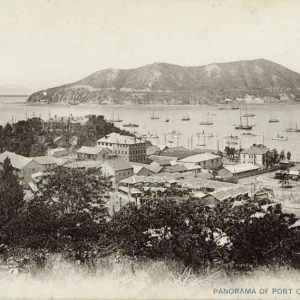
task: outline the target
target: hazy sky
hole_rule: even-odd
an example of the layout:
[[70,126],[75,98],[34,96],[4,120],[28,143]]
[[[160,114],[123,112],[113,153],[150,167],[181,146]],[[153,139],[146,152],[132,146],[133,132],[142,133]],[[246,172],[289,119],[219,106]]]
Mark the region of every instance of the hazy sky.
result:
[[189,0],[81,0],[0,0],[0,69],[0,86],[9,84],[25,86],[33,91],[78,80],[96,71],[106,68],[131,68],[155,62],[166,62],[184,65],[201,65],[209,63],[261,58],[272,60],[300,73],[300,0],[294,0]]

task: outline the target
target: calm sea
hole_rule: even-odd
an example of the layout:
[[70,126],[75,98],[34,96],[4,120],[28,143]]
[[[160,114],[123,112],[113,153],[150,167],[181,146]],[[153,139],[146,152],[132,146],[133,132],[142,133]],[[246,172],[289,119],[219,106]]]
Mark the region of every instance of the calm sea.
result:
[[[252,131],[257,136],[247,137],[240,135],[245,131],[235,130],[234,125],[240,123],[240,110],[220,110],[216,107],[198,106],[114,106],[108,105],[96,106],[74,105],[64,105],[30,104],[26,103],[26,98],[0,98],[0,123],[4,124],[12,121],[12,117],[16,121],[35,116],[49,119],[49,115],[66,116],[71,114],[75,116],[83,116],[89,114],[102,114],[108,119],[119,116],[123,121],[122,123],[115,123],[115,125],[123,128],[123,125],[130,122],[139,124],[139,128],[125,128],[128,130],[137,132],[141,134],[153,134],[158,136],[158,138],[151,138],[152,143],[156,145],[158,144],[172,146],[182,145],[188,148],[213,148],[217,149],[218,145],[220,150],[224,149],[228,140],[225,137],[230,135],[239,136],[240,140],[237,145],[231,144],[237,148],[241,144],[242,148],[248,147],[254,143],[263,143],[270,148],[274,148],[288,150],[292,151],[292,159],[296,160],[300,159],[300,133],[289,133],[284,130],[289,127],[291,121],[294,128],[298,120],[300,129],[300,105],[266,105],[248,106],[248,114],[251,110],[256,116],[249,119],[249,124],[256,124]],[[199,121],[205,121],[209,112],[214,124],[211,126],[205,126],[199,125]],[[280,141],[272,140],[277,134],[288,137],[288,141]],[[213,134],[213,137],[197,137],[197,133],[202,133],[203,129],[206,135]],[[279,119],[279,123],[269,123],[270,116]],[[185,122],[181,119],[187,115],[190,117],[190,121]],[[169,134],[174,130],[182,135],[175,136]],[[153,114],[161,119],[151,120]],[[170,120],[169,124],[165,122],[167,116]],[[205,144],[207,146],[196,146]]]

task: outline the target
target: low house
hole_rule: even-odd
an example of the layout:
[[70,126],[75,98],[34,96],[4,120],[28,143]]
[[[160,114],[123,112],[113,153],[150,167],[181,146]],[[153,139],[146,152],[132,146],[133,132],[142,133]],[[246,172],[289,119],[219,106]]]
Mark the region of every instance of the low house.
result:
[[32,157],[26,157],[7,151],[3,152],[5,153],[0,154],[0,168],[2,168],[5,158],[9,158],[15,173],[19,176],[22,181],[24,185],[29,185],[28,184],[32,179],[32,174],[49,170],[51,170],[57,166],[62,161],[59,161],[55,158],[50,156]]
[[134,175],[143,176],[150,176],[154,174],[154,172],[149,169],[151,168],[148,168],[142,165],[132,163],[131,165],[133,166],[133,171]]
[[241,163],[243,164],[231,165],[227,165],[223,167],[233,175],[233,177],[240,178],[241,178],[254,175],[257,174],[257,171],[260,170],[260,167],[250,163]]
[[266,153],[268,152],[268,148],[265,146],[261,144],[252,144],[254,145],[249,148],[244,150],[240,153],[240,162],[243,163],[250,163],[256,165],[266,165]]
[[[164,167],[156,164],[148,164],[136,163],[132,163],[130,164],[134,167],[136,166],[143,167],[143,170],[142,172],[141,169],[135,168],[137,169],[133,171],[135,171],[143,173],[144,174],[135,174],[138,175],[142,175],[147,176],[160,173],[163,172]],[[148,169],[149,171],[149,172],[145,170],[144,169]]]
[[109,155],[110,153],[111,155],[112,151],[106,148],[100,147],[90,147],[82,146],[77,152],[77,159],[81,160],[82,159],[86,160],[87,159],[95,160],[99,160],[103,161],[109,159]]
[[201,153],[203,154],[198,154],[190,156],[180,160],[179,162],[181,163],[188,164],[192,164],[200,166],[204,169],[212,170],[219,169],[222,165],[222,157],[211,153]]
[[63,167],[71,169],[81,169],[85,170],[92,169],[100,169],[102,166],[103,161],[87,160],[83,160],[79,161],[76,161],[63,165]]
[[122,158],[116,158],[118,159],[108,160],[103,162],[102,167],[102,171],[104,175],[113,177],[113,182],[117,185],[120,181],[133,175],[133,169],[132,165]]

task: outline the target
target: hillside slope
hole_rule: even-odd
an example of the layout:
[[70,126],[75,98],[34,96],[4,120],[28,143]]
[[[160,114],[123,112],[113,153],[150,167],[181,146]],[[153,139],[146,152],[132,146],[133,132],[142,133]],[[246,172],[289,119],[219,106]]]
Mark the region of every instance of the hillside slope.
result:
[[219,63],[196,67],[187,67],[163,63],[156,63],[133,69],[107,69],[96,72],[85,78],[76,82],[46,90],[47,95],[43,96],[45,91],[40,91],[31,95],[27,100],[33,102],[44,100],[51,102],[76,103],[83,102],[93,103],[140,104],[180,104],[213,103],[222,101],[227,97],[244,97],[248,94],[254,97],[264,97],[272,102],[281,99],[283,94],[287,100],[297,100],[300,95],[300,75],[276,63],[262,59],[255,60]]

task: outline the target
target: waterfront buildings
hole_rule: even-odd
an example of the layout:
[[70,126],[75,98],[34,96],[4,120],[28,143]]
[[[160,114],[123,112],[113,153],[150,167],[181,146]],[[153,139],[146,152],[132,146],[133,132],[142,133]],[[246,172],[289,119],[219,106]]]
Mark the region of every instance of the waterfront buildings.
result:
[[265,165],[266,163],[266,153],[268,152],[268,148],[265,146],[261,144],[252,144],[254,145],[247,149],[246,149],[240,153],[240,162],[243,163],[250,163],[256,165]]
[[112,133],[102,138],[97,141],[97,146],[104,147],[109,149],[119,157],[121,157],[128,162],[133,162],[144,163],[146,160],[146,143],[143,139],[135,137],[123,135],[116,133]]
[[107,148],[99,147],[91,147],[83,146],[76,152],[77,154],[77,159],[80,160],[84,160],[88,159],[95,160],[101,160],[103,161],[111,158],[115,158],[117,154],[113,154],[111,150]]
[[192,164],[200,166],[204,169],[212,170],[216,170],[221,168],[222,164],[222,157],[211,153],[201,153],[203,154],[198,154],[186,157],[186,158],[179,160],[180,163],[188,164]]

